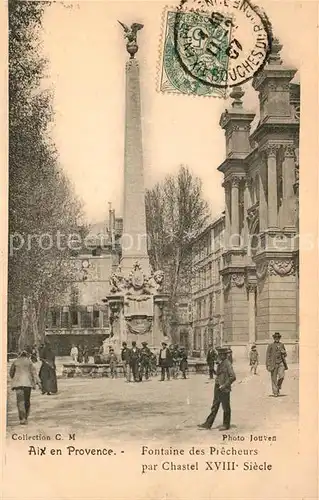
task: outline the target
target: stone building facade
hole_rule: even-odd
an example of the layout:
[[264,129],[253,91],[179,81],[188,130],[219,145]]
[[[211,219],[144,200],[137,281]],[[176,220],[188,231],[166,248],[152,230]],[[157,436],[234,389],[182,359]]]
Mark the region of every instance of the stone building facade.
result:
[[[291,82],[297,70],[284,66],[279,55],[281,47],[278,41],[274,40],[272,53],[266,66],[254,79],[252,84],[259,96],[259,122],[251,133],[251,126],[256,115],[244,109],[242,104],[243,90],[237,87],[231,92],[232,106],[221,115],[220,126],[225,130],[226,148],[226,158],[218,169],[224,175],[225,209],[223,245],[220,272],[221,282],[216,281],[216,287],[221,289],[219,308],[221,317],[219,330],[212,330],[215,343],[222,342],[231,346],[236,358],[246,358],[251,343],[256,343],[263,360],[266,347],[275,331],[279,331],[286,346],[290,360],[298,360],[299,320],[299,276],[298,253],[299,224],[298,211],[299,179],[299,143],[300,85]],[[194,244],[194,257],[193,261],[196,284],[192,294],[194,309],[193,327],[194,333],[192,349],[204,352],[210,329],[209,299],[210,289],[207,285],[206,271],[218,254],[209,250],[210,240],[208,233],[213,229],[209,229]],[[201,261],[195,249],[199,244],[204,244],[204,253]],[[201,277],[198,284],[198,271]]]
[[115,217],[115,212],[110,207],[109,214],[109,220],[105,224],[93,225],[82,249],[77,251],[72,260],[75,270],[76,279],[70,288],[58,302],[51,306],[47,315],[46,334],[58,355],[69,355],[72,344],[89,346],[90,350],[101,345],[102,341],[109,337],[111,330],[109,307],[100,300],[109,292],[110,287],[109,278],[113,271],[118,267],[121,253],[119,241],[123,229],[122,219]]
[[209,343],[214,342],[215,346],[223,344],[223,325],[224,321],[223,308],[223,295],[221,275],[220,273],[223,265],[223,259],[225,219],[223,215],[208,225],[192,244],[192,333],[190,342],[192,346],[193,355],[203,357],[207,350]]

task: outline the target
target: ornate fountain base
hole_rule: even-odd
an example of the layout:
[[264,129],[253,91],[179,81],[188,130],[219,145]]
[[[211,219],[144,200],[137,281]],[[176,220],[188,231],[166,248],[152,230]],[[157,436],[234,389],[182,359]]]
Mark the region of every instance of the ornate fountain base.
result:
[[103,301],[108,303],[110,310],[111,336],[105,343],[105,348],[112,346],[117,353],[121,351],[122,342],[126,341],[130,347],[132,341],[136,341],[138,345],[145,341],[149,346],[158,349],[164,340],[168,342],[163,314],[164,309],[168,299],[166,294],[161,293],[161,286],[163,279],[163,274],[159,271],[148,278],[144,275],[140,264],[136,262],[128,278],[123,278],[120,267],[116,274],[112,275],[111,280],[112,287],[111,292]]

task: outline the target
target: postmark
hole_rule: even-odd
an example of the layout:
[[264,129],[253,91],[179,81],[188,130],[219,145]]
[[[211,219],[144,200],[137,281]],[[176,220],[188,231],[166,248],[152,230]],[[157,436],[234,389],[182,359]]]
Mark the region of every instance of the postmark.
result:
[[177,9],[167,11],[165,23],[164,48],[162,54],[161,88],[163,92],[168,91],[169,85],[174,86],[176,92],[185,93],[185,84],[188,89],[187,93],[192,93],[198,95],[216,95],[225,96],[225,89],[240,85],[253,78],[263,67],[266,62],[271,49],[272,32],[270,23],[266,15],[259,8],[252,6],[248,0],[199,0],[194,3],[185,2]]
[[197,77],[197,69],[200,75],[201,64],[195,68],[193,75],[186,65],[181,64],[180,56],[177,53],[175,45],[175,37],[178,12],[170,9],[164,12],[164,34],[162,43],[161,56],[159,89],[161,92],[175,94],[186,94],[202,96],[226,97],[226,89],[213,86],[202,80]]

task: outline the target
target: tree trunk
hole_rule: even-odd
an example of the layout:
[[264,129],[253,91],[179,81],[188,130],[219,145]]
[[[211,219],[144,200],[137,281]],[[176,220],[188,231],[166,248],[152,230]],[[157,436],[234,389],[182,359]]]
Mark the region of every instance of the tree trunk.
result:
[[22,309],[22,313],[21,326],[20,335],[18,341],[18,347],[20,351],[26,347],[27,343],[27,336],[29,320],[28,315],[28,301],[26,297],[24,297],[23,300]]
[[37,323],[37,327],[38,327],[36,343],[38,346],[42,343],[44,342],[45,332],[45,328],[47,309],[47,305],[45,299],[41,301],[40,302],[38,308]]

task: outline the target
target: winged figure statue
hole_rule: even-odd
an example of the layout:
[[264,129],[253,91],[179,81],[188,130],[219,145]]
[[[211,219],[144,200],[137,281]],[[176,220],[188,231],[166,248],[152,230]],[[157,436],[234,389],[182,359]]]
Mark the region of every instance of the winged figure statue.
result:
[[127,39],[127,44],[126,46],[127,50],[131,56],[133,59],[135,54],[138,50],[137,39],[137,32],[143,28],[144,24],[134,23],[129,27],[125,24],[119,21],[118,21],[121,26],[123,27],[124,31],[124,38]]

